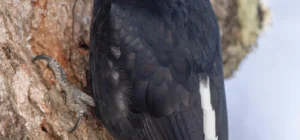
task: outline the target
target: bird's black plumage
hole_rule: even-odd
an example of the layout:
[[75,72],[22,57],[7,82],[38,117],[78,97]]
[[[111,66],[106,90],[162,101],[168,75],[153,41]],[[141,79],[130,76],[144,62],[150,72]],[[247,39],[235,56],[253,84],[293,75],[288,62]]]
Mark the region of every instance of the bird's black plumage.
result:
[[199,84],[201,77],[210,77],[211,104],[216,114],[216,135],[219,140],[228,140],[227,113],[224,86],[219,30],[218,24],[209,0],[95,0],[91,27],[90,54],[90,70],[92,83],[93,95],[96,105],[97,115],[108,130],[116,139],[125,140],[204,140],[203,123],[203,112],[200,99]]

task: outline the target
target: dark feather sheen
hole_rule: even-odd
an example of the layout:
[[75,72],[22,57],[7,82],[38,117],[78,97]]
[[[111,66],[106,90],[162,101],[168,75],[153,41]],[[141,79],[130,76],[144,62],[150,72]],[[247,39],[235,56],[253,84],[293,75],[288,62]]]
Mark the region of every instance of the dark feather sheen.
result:
[[[199,75],[205,75],[210,78],[211,96],[212,106],[216,113],[216,125],[218,140],[228,140],[227,111],[225,97],[223,73],[218,23],[209,0],[94,0],[93,17],[91,26],[90,55],[90,69],[94,99],[96,103],[96,111],[99,118],[115,139],[124,140],[204,140],[203,125],[203,117],[199,89]],[[116,57],[115,53],[111,51],[112,47],[120,50],[120,56]],[[113,74],[118,73],[117,77]]]

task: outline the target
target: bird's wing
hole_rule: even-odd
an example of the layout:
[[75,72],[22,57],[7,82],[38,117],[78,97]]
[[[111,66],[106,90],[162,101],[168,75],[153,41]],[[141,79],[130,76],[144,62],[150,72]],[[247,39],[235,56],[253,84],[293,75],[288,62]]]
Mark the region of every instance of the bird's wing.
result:
[[[133,6],[127,3],[116,3],[111,4],[109,22],[111,26],[110,37],[109,43],[112,47],[112,55],[109,59],[122,70],[126,73],[131,85],[130,98],[130,110],[136,113],[149,114],[147,118],[156,118],[154,119],[144,119],[144,134],[150,139],[161,139],[157,137],[161,137],[175,139],[190,139],[199,138],[199,140],[204,139],[203,125],[204,119],[200,93],[200,79],[204,77],[209,77],[210,93],[210,101],[216,117],[215,119],[216,135],[219,140],[227,140],[227,122],[224,86],[222,67],[222,60],[220,55],[219,34],[216,20],[212,19],[214,16],[210,8],[206,14],[198,18],[196,12],[194,19],[189,18],[185,21],[179,22],[175,24],[176,17],[184,16],[184,9],[181,14],[180,11],[168,19],[158,11],[155,11],[157,5],[146,6],[138,2]],[[188,20],[197,20],[200,22],[193,22]]]

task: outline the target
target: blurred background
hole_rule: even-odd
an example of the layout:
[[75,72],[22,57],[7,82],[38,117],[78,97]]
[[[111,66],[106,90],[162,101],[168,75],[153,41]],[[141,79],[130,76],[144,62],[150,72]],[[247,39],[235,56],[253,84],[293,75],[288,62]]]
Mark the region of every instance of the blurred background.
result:
[[228,103],[230,132],[230,140],[300,140],[300,99],[300,51],[300,47],[298,43],[299,39],[300,26],[300,15],[299,0],[269,0],[263,2],[267,5],[271,12],[272,16],[272,22],[259,36],[257,42],[258,48],[254,48],[250,54],[243,60],[237,71],[235,71],[232,77],[226,80],[227,102]]

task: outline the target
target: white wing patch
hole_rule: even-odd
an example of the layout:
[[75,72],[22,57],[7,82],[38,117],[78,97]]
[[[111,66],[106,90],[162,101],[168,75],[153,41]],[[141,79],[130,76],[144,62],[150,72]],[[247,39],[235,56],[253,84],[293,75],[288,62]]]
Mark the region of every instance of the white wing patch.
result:
[[112,71],[112,77],[116,80],[120,79],[119,78],[119,73],[116,71]]
[[111,51],[114,56],[118,59],[120,58],[121,52],[119,47],[117,47],[111,46]]
[[207,75],[207,78],[203,79],[202,79],[199,77],[200,84],[199,82],[199,89],[201,100],[201,104],[203,111],[203,126],[205,138],[205,140],[218,140],[218,136],[216,136],[216,117],[215,112],[212,107],[211,100],[210,86],[209,82],[209,78]]

